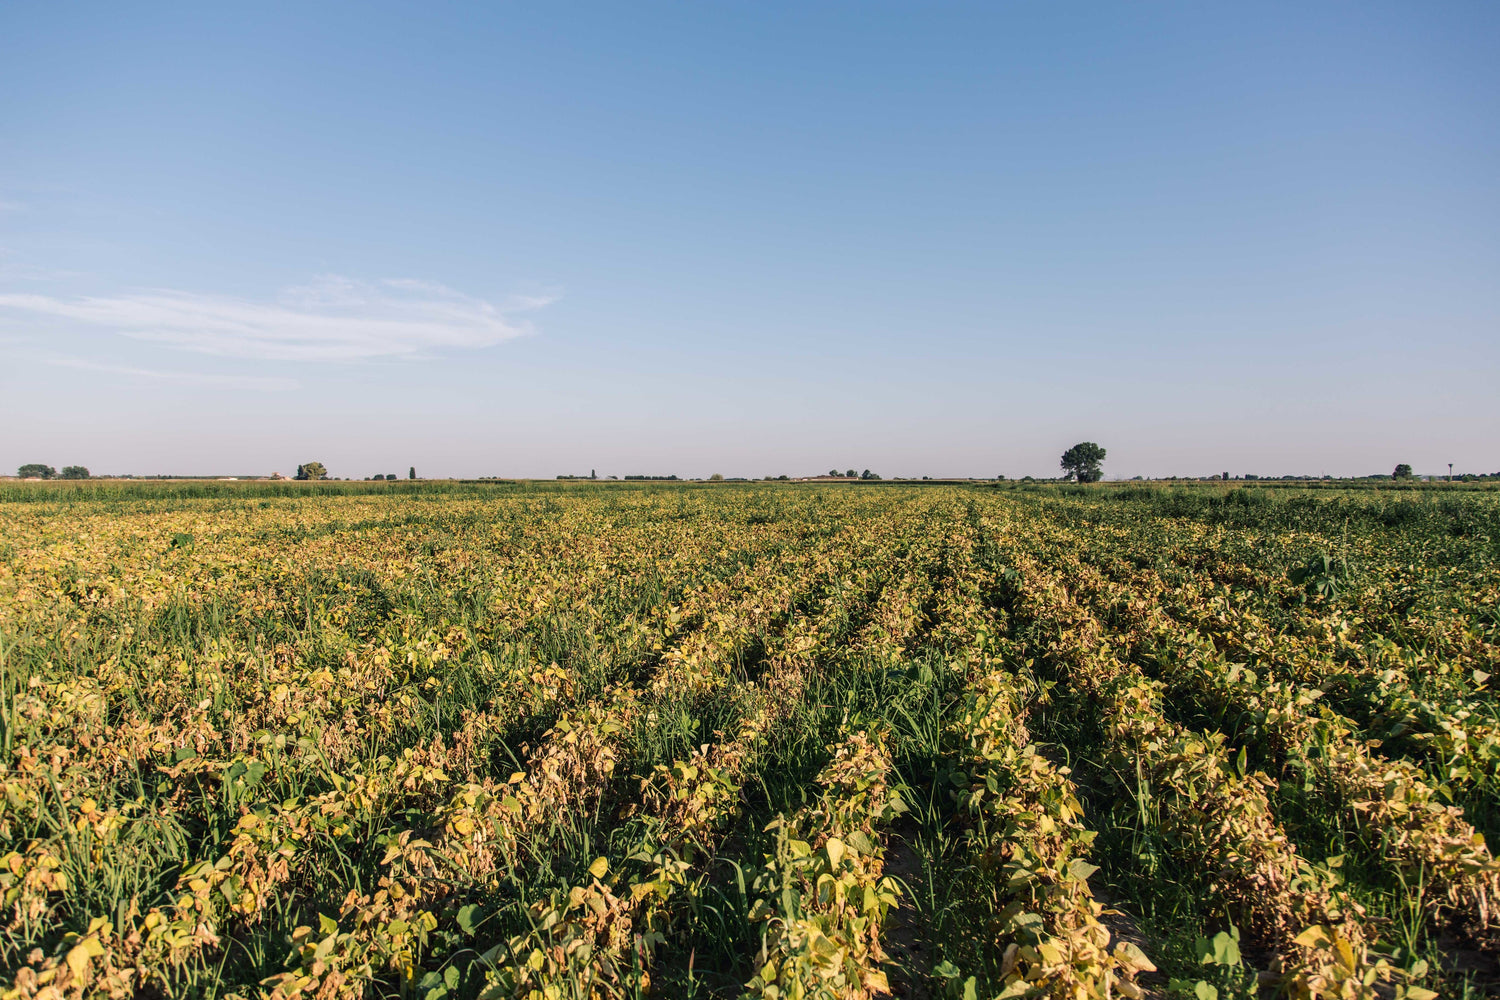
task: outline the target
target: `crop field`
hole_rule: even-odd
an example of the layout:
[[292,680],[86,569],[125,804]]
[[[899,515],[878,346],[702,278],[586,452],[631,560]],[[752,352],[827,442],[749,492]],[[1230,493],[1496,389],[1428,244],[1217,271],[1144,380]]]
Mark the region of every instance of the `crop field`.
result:
[[1500,990],[1500,866],[1488,846],[1500,832],[1500,493],[1449,491],[924,487],[881,486],[491,486],[336,490],[246,487],[190,496],[155,487],[0,490],[0,996],[27,997],[511,998],[700,997],[848,1000],[865,997],[1466,997]]

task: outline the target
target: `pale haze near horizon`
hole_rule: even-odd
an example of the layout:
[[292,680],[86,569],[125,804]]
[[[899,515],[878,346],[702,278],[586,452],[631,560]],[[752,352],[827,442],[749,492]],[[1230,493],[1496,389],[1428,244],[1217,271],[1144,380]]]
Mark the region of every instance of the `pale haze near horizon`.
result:
[[1443,3],[1399,6],[687,5],[271,5],[252,8],[18,4],[0,7],[0,472],[28,462],[87,466],[96,473],[264,474],[318,459],[340,478],[417,470],[422,476],[805,475],[853,467],[892,476],[1054,476],[1061,451],[1082,439],[1107,447],[1106,475],[1373,474],[1407,461],[1419,472],[1500,472],[1500,7]]

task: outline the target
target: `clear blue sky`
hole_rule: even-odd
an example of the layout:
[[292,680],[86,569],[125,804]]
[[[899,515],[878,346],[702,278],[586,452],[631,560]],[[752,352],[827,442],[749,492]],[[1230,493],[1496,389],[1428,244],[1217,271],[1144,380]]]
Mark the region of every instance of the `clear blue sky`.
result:
[[1404,460],[1422,471],[1500,471],[1500,6],[1493,4],[371,4],[6,4],[0,7],[0,470],[33,460],[106,472],[283,473],[312,458],[353,479],[416,465],[422,475],[803,474],[853,466],[892,475],[1055,475],[1058,454],[1082,438],[1108,447],[1108,476],[1383,472]]

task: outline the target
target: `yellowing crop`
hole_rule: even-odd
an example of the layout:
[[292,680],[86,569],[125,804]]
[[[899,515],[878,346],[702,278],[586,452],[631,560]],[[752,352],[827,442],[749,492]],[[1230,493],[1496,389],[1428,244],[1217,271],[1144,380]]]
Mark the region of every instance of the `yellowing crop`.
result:
[[166,488],[0,491],[0,949],[5,998],[126,996],[606,998],[644,995],[763,998],[1245,996],[1422,998],[1491,989],[1500,936],[1500,868],[1485,839],[1499,827],[1500,723],[1490,680],[1500,663],[1500,494],[993,488],[879,486],[417,487],[405,490],[227,488],[183,497]]

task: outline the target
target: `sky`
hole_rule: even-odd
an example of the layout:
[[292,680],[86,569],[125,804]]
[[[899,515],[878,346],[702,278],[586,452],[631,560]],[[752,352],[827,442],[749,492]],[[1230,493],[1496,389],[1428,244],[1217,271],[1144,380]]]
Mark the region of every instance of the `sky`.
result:
[[1004,3],[74,4],[0,4],[0,472],[30,462],[132,474],[263,475],[315,460],[348,479],[416,468],[420,476],[803,475],[853,467],[891,476],[1056,476],[1059,454],[1082,439],[1107,447],[1106,477],[1379,473],[1405,461],[1419,472],[1500,472],[1500,4],[1164,4]]

